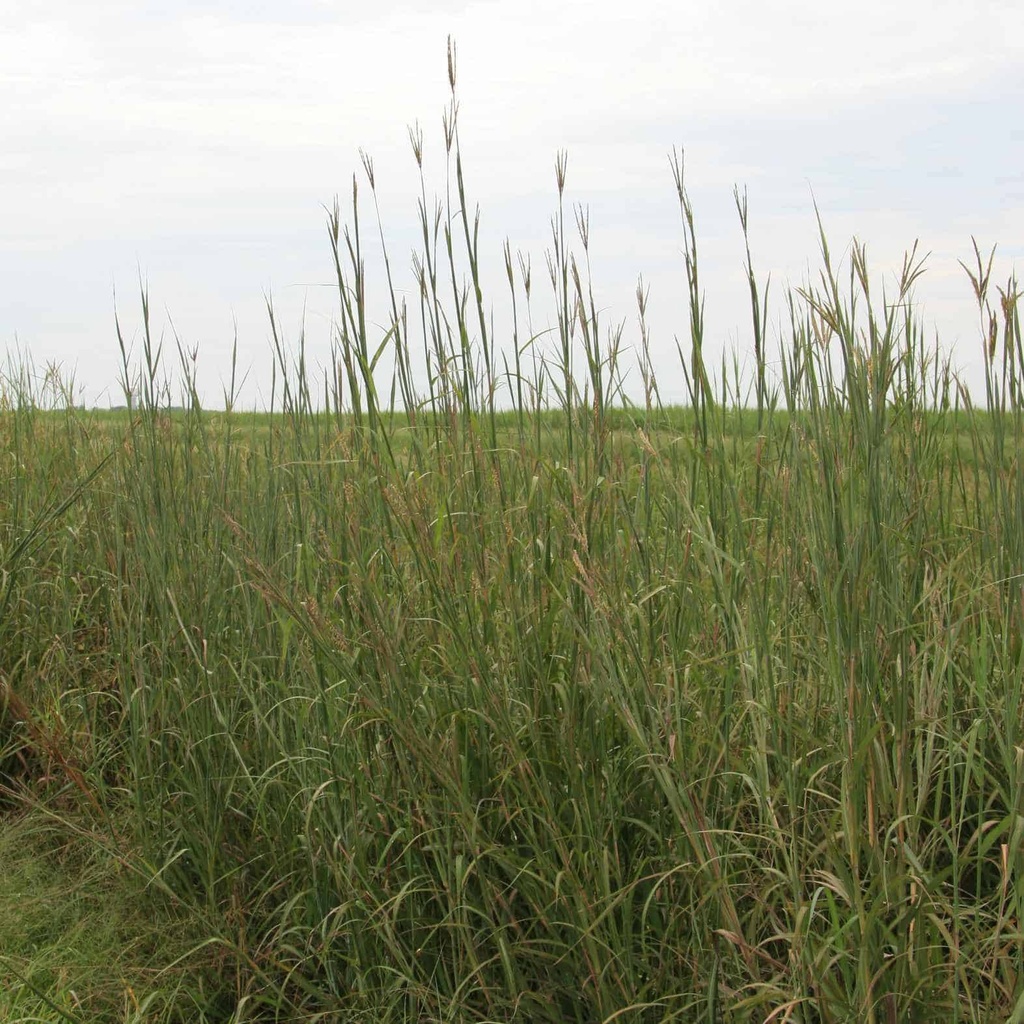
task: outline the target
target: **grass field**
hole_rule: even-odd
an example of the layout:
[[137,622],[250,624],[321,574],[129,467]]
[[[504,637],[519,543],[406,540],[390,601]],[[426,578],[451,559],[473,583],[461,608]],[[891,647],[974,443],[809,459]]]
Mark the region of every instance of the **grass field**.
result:
[[[387,334],[369,328],[357,221],[331,216],[340,305],[335,372],[321,381],[283,347],[270,414],[200,410],[183,353],[184,399],[170,392],[145,308],[142,352],[125,358],[126,411],[82,412],[16,371],[7,376],[0,427],[0,1020],[197,1021],[849,1022],[1024,1021],[1024,695],[1022,691],[1024,363],[1015,283],[997,293],[983,257],[970,264],[984,330],[988,390],[973,402],[925,343],[909,302],[918,265],[912,258],[884,301],[858,245],[841,268],[823,243],[820,283],[794,295],[778,373],[766,366],[763,301],[751,270],[754,370],[749,391],[706,368],[696,246],[681,168],[677,177],[691,306],[680,355],[692,399],[687,409],[663,409],[643,345],[637,356],[645,397],[625,402],[617,337],[602,330],[584,267],[586,227],[573,242],[558,211],[550,276],[559,313],[555,350],[526,367],[527,337],[496,345],[478,287],[474,219],[465,197],[452,108],[451,188],[436,219],[424,208],[418,308],[395,306]],[[509,254],[510,297],[525,309],[527,286]],[[396,361],[389,388],[380,386],[380,354]]]

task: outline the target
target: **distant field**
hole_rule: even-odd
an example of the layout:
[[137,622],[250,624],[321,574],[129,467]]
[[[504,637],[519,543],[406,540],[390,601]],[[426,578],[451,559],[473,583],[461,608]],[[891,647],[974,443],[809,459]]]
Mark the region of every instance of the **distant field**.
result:
[[[678,177],[691,303],[681,363],[691,395],[687,408],[664,408],[649,377],[643,402],[626,404],[615,345],[605,338],[567,239],[556,230],[552,278],[560,310],[557,352],[527,372],[488,335],[465,196],[449,198],[456,239],[425,231],[418,327],[397,308],[385,338],[368,336],[357,240],[332,216],[340,312],[336,379],[319,393],[283,350],[277,408],[265,414],[210,412],[170,394],[148,328],[137,362],[125,355],[126,410],[45,409],[28,373],[12,375],[0,399],[0,1011],[3,1021],[190,1021],[857,1022],[1024,1021],[1024,476],[1024,363],[1015,285],[1001,303],[979,257],[974,277],[980,310],[995,326],[985,344],[988,391],[973,404],[923,344],[912,310],[913,260],[884,309],[872,306],[863,249],[853,246],[849,291],[823,242],[821,289],[797,295],[781,367],[770,377],[752,274],[753,372],[748,390],[713,389],[703,361],[703,322],[689,205]],[[429,379],[410,372],[415,330],[427,339]],[[386,398],[377,373],[382,350],[396,359]]]

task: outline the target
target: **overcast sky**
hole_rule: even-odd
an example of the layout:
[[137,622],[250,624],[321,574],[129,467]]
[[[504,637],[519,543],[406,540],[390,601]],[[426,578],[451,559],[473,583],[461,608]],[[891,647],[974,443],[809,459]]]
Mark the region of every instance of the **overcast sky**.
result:
[[[446,38],[457,40],[460,129],[470,201],[480,203],[487,295],[499,325],[508,314],[500,245],[530,252],[539,291],[556,197],[553,167],[558,150],[569,151],[567,200],[590,206],[594,292],[609,326],[624,321],[624,344],[637,343],[634,293],[640,273],[650,287],[652,341],[664,398],[684,397],[674,338],[687,332],[681,231],[668,154],[682,146],[702,259],[709,354],[752,348],[734,184],[748,189],[754,270],[772,278],[775,296],[819,271],[815,201],[836,254],[858,235],[881,279],[916,240],[931,256],[918,291],[922,315],[972,383],[979,381],[980,342],[970,287],[956,260],[970,258],[972,234],[985,249],[999,243],[995,279],[1003,283],[1024,254],[1024,6],[1019,0],[804,2],[730,0],[714,3],[591,0],[350,4],[339,0],[185,0],[158,5],[125,0],[13,0],[0,7],[0,345],[74,373],[79,401],[101,405],[121,403],[114,306],[127,338],[139,344],[139,273],[148,283],[155,332],[197,350],[204,400],[218,405],[237,324],[239,363],[249,373],[243,400],[258,405],[269,397],[271,359],[265,297],[271,294],[288,344],[296,345],[302,323],[313,363],[328,359],[335,306],[324,206],[349,195],[361,148],[373,156],[383,220],[400,289],[414,295],[409,256],[416,239],[418,179],[406,128],[418,120],[425,134],[428,189],[444,188],[442,117],[447,101]],[[533,327],[549,326],[548,306],[537,302]]]

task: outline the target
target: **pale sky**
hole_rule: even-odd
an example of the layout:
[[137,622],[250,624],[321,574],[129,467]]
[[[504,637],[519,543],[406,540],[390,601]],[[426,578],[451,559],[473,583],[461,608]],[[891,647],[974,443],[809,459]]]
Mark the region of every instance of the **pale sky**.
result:
[[[271,355],[264,295],[270,294],[290,345],[305,324],[307,354],[315,365],[328,359],[336,304],[324,209],[338,193],[346,202],[362,148],[373,157],[384,227],[399,289],[415,298],[409,255],[417,240],[417,175],[406,128],[417,121],[424,128],[428,189],[444,188],[443,114],[448,98],[446,38],[457,41],[461,136],[469,198],[480,205],[486,300],[502,326],[509,308],[501,254],[503,240],[532,255],[535,293],[545,284],[556,153],[568,150],[567,201],[590,207],[594,293],[608,327],[623,321],[625,346],[637,344],[635,293],[638,274],[649,284],[652,343],[663,398],[684,400],[674,337],[687,338],[682,235],[668,154],[683,148],[705,284],[708,356],[715,363],[724,350],[749,358],[751,332],[733,187],[748,189],[754,267],[781,305],[785,287],[818,274],[816,201],[834,254],[844,253],[853,235],[865,242],[880,284],[916,239],[931,256],[918,291],[922,315],[973,387],[980,381],[979,327],[970,286],[956,260],[970,260],[972,234],[985,250],[998,243],[995,282],[1004,283],[1024,254],[1024,3],[992,0],[829,3],[733,0],[717,3],[591,0],[350,4],[317,0],[148,3],[89,0],[10,0],[0,7],[0,342],[15,360],[27,352],[39,371],[55,362],[74,375],[78,401],[102,405],[121,403],[114,305],[126,336],[139,346],[139,273],[148,283],[155,331],[173,351],[172,326],[186,348],[196,348],[204,401],[217,406],[237,324],[239,365],[248,375],[242,404],[261,405],[269,396]],[[551,325],[543,295],[533,309],[535,331]]]

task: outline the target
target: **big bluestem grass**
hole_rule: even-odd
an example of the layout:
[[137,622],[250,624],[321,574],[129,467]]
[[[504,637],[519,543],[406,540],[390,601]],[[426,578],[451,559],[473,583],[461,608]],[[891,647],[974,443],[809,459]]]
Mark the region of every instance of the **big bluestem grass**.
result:
[[[696,234],[680,156],[672,163],[682,216],[687,304],[679,351],[691,408],[663,409],[651,368],[644,283],[638,287],[642,405],[627,400],[622,335],[602,325],[590,285],[588,215],[566,209],[567,159],[556,161],[557,209],[547,267],[558,327],[545,355],[532,331],[530,261],[504,249],[513,320],[511,347],[497,345],[481,283],[478,225],[461,159],[453,59],[445,136],[447,190],[432,204],[422,183],[416,301],[405,305],[385,268],[390,314],[381,330],[367,308],[365,200],[373,207],[373,238],[385,244],[372,161],[327,221],[339,296],[333,367],[321,377],[286,341],[270,308],[277,359],[272,417],[200,409],[193,356],[177,344],[184,398],[174,404],[144,292],[140,358],[122,336],[127,413],[116,420],[44,412],[17,393],[0,421],[5,441],[3,671],[8,790],[34,786],[60,812],[76,800],[96,843],[150,879],[159,898],[198,921],[231,978],[224,992],[256,1019],[612,1021],[979,1021],[1023,1017],[1021,631],[1024,513],[1018,462],[1022,423],[1020,323],[1013,280],[990,303],[990,261],[970,266],[986,343],[986,401],[978,408],[922,334],[910,297],[923,263],[911,252],[892,291],[875,284],[863,246],[838,263],[821,233],[821,278],[789,294],[790,323],[777,380],[766,370],[767,305],[752,265],[746,199],[737,193],[753,312],[754,405],[738,379],[707,368]],[[413,157],[424,175],[424,139],[412,132]]]

